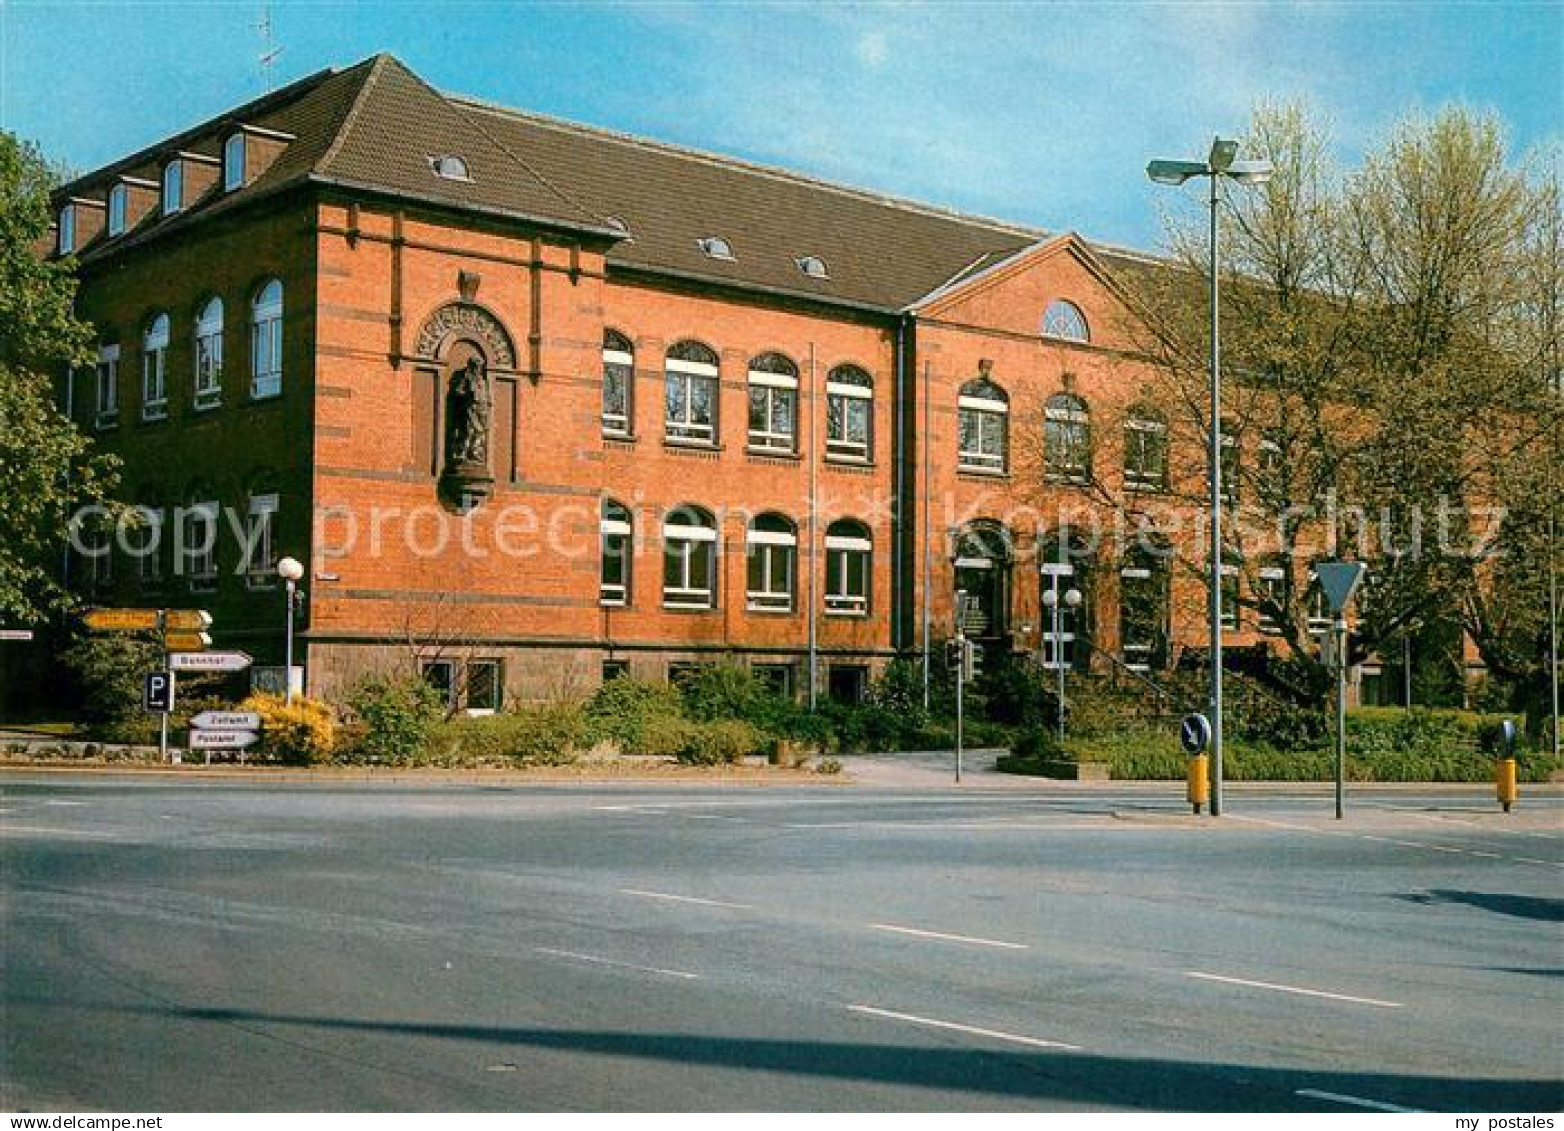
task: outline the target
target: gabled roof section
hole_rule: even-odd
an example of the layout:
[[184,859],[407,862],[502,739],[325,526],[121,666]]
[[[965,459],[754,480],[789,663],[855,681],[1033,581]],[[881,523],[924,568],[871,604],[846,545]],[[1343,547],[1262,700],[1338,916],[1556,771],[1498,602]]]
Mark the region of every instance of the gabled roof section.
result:
[[1090,244],[1076,233],[1068,232],[1054,238],[1038,242],[1011,255],[976,265],[908,305],[907,311],[925,316],[936,316],[951,306],[1004,282],[1032,266],[1059,255],[1071,255],[1107,289],[1123,302],[1127,297],[1125,291]]
[[[982,257],[1009,254],[1034,243],[1042,234],[1016,225],[971,217],[738,160],[504,108],[451,94],[450,99],[554,183],[568,186],[596,214],[624,219],[630,237],[609,250],[609,265],[894,312]],[[732,260],[713,258],[701,250],[702,239],[719,236],[732,247]],[[830,265],[827,279],[805,275],[797,260],[814,255]]]

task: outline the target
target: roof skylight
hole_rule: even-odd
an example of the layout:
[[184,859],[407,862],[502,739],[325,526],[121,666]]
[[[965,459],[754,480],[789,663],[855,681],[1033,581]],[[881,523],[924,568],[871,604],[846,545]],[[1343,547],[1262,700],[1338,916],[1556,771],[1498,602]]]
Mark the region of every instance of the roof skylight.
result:
[[802,273],[809,277],[817,279],[829,279],[829,271],[824,260],[817,256],[810,255],[797,258],[795,262]]
[[461,181],[471,181],[468,165],[464,159],[459,156],[448,154],[443,154],[429,157],[430,167],[436,176],[446,179]]
[[700,249],[705,255],[711,258],[721,260],[734,261],[736,258],[731,245],[726,239],[718,236],[707,236],[697,241]]

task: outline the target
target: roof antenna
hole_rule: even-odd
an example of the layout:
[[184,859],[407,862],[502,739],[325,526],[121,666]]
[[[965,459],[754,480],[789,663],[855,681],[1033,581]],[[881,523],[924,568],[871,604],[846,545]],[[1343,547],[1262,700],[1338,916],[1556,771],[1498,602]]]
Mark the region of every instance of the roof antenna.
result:
[[273,44],[273,28],[270,3],[263,3],[260,22],[256,25],[262,39],[262,51],[259,57],[259,61],[266,93],[273,91],[272,66],[283,50],[282,46]]

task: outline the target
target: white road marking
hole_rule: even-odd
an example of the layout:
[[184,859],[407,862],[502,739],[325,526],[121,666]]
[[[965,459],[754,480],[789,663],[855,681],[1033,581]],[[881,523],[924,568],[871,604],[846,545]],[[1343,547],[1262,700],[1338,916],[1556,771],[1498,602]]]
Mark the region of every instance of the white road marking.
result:
[[738,823],[750,823],[749,818],[718,814],[712,814],[692,813],[688,815],[688,819],[701,820],[724,821]]
[[43,801],[43,804],[48,806],[69,807],[84,806],[86,802],[74,800],[64,800],[52,799]]
[[6,823],[0,825],[0,832],[9,833],[31,833],[62,836],[75,836],[100,839],[115,839],[114,834],[89,830],[83,830],[50,826],[27,826]]
[[[851,828],[928,830],[983,831],[1045,830],[1052,831],[1081,831],[1102,830],[1116,827],[1110,820],[1093,823],[1051,823],[1044,821],[1021,822],[998,819],[976,822],[900,821],[820,822],[816,823],[784,822],[781,827],[793,829],[847,829]],[[1181,826],[1166,826],[1176,828]]]
[[618,889],[620,893],[643,898],[739,910],[754,910],[753,906],[747,904],[638,889]]
[[1514,862],[1564,868],[1564,862],[1550,861],[1535,858],[1504,856],[1479,850],[1393,838],[1382,837],[1345,830],[1320,828],[1288,822],[1241,815],[1234,815],[1230,819],[1269,827],[1311,833],[1318,835],[1345,837],[1415,849],[1482,858],[1508,860]]
[[1186,976],[1198,979],[1253,988],[1258,988],[1307,996],[1386,1008],[1403,1008],[1401,1003],[1343,994],[1313,989],[1226,976],[1197,971],[1183,971]]
[[1024,950],[1029,949],[1028,945],[1013,942],[919,929],[889,924],[871,923],[870,927],[877,930],[930,939],[1015,950]]
[[851,1012],[933,1028],[952,1031],[1031,1047],[1075,1051],[1079,1051],[1081,1046],[995,1030],[897,1012],[860,1004],[846,1006]]
[[1296,1096],[1325,1100],[1378,1111],[1397,1113],[1425,1113],[1425,1109],[1412,1108],[1364,1098],[1313,1089],[1303,1089],[1295,1092]]
[[635,964],[587,954],[544,947],[533,947],[534,951],[541,954],[583,962],[690,980],[698,979],[699,975],[693,973]]

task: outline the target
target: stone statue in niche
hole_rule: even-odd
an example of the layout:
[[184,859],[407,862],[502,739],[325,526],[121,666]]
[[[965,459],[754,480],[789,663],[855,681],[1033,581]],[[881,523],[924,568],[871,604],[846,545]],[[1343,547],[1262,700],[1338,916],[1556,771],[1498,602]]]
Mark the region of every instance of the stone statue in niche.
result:
[[474,356],[452,374],[446,394],[446,466],[454,469],[469,465],[487,470],[492,410],[492,396],[486,371],[481,359]]

